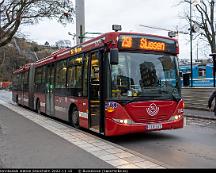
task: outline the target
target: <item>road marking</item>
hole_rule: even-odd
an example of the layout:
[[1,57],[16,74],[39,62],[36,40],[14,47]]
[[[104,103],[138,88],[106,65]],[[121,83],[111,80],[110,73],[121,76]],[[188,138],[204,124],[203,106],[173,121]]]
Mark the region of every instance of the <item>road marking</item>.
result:
[[96,157],[100,159],[117,168],[131,168],[135,169],[148,168],[156,168],[161,169],[166,167],[161,164],[155,162],[155,163],[151,161],[144,156],[133,154],[133,152],[129,152],[129,150],[123,147],[101,139],[89,134],[89,135],[82,132],[67,125],[49,118],[30,111],[28,110],[0,100],[0,104],[15,112],[32,121],[61,137],[74,145],[75,145],[90,153]]

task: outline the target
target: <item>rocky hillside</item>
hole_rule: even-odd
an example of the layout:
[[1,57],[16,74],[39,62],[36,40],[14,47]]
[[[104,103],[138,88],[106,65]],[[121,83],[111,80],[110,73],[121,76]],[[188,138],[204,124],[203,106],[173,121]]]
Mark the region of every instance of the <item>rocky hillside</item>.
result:
[[6,46],[2,47],[0,47],[0,81],[11,81],[12,77],[12,73],[14,70],[27,63],[36,61],[37,60],[45,57],[49,55],[58,49],[57,47],[50,47],[49,44],[43,45],[38,45],[37,43],[33,42],[29,42],[24,39],[16,38],[11,41],[11,43]]

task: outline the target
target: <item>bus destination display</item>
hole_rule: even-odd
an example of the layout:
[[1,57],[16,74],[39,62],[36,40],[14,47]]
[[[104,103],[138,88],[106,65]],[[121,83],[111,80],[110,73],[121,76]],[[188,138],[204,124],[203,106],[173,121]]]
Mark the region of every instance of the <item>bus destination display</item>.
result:
[[154,51],[167,52],[171,52],[171,53],[176,51],[176,44],[174,40],[172,40],[161,38],[157,38],[153,36],[147,36],[129,35],[121,35],[119,41],[119,48],[122,49],[137,49],[149,51]]

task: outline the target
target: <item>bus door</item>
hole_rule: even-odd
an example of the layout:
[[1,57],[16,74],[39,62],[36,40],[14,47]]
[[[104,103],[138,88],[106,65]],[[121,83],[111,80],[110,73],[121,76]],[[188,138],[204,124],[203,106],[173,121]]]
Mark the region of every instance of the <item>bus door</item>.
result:
[[52,64],[47,66],[46,77],[47,77],[46,82],[46,114],[52,116],[54,116],[54,79],[55,71],[54,64]]
[[94,52],[96,53],[92,53],[90,57],[90,61],[89,66],[90,64],[89,72],[90,76],[89,74],[89,126],[90,130],[100,133],[101,132],[100,128],[101,116],[100,118],[102,112],[101,105],[101,84],[100,63],[99,52]]

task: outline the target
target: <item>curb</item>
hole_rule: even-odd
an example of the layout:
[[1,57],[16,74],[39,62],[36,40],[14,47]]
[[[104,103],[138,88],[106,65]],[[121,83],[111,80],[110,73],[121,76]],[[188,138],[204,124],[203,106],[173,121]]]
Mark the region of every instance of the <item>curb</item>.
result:
[[183,115],[186,117],[194,118],[201,119],[212,120],[216,120],[216,117],[205,117],[207,116],[203,117],[205,116],[196,115],[192,115],[188,114],[189,115]]

